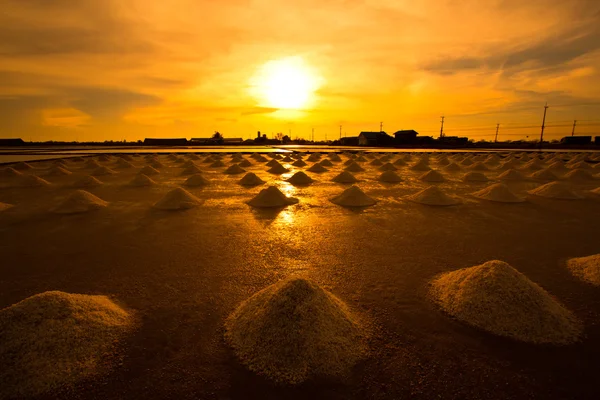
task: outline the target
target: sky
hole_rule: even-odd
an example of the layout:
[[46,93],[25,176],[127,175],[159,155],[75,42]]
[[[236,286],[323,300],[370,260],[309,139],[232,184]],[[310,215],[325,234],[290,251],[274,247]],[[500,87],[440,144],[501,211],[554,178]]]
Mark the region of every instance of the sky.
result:
[[[581,0],[213,0],[0,0],[0,137],[18,137],[34,141],[57,140],[138,140],[147,137],[209,137],[217,130],[227,137],[255,137],[258,130],[270,136],[278,132],[309,139],[313,130],[316,141],[356,135],[362,130],[394,132],[401,129],[415,129],[422,135],[439,136],[441,115],[445,116],[445,134],[492,140],[499,122],[499,141],[539,137],[544,105],[548,103],[546,139],[555,139],[571,134],[573,121],[577,120],[576,134],[600,134],[600,0]],[[291,83],[299,88],[303,101],[275,100],[279,86]],[[272,65],[297,64],[304,75],[274,71]]]

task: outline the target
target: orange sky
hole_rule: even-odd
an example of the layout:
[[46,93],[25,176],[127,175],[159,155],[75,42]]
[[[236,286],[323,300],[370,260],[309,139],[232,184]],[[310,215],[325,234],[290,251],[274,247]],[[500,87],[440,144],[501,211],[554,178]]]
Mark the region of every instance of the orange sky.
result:
[[[147,137],[209,137],[216,129],[228,137],[254,137],[258,130],[268,134],[282,132],[309,139],[313,126],[316,139],[337,139],[340,125],[347,136],[355,136],[362,130],[378,130],[382,120],[386,132],[413,128],[423,135],[438,136],[440,115],[445,114],[447,134],[491,139],[497,123],[501,123],[500,140],[539,137],[539,128],[517,128],[541,123],[544,102],[548,101],[549,139],[570,134],[573,119],[580,121],[577,132],[600,133],[600,1],[596,0],[326,0],[167,0],[3,0],[0,16],[0,137],[22,137],[26,140],[135,140]],[[303,110],[278,110],[252,93],[252,81],[265,62],[299,57],[319,79],[319,87]]]

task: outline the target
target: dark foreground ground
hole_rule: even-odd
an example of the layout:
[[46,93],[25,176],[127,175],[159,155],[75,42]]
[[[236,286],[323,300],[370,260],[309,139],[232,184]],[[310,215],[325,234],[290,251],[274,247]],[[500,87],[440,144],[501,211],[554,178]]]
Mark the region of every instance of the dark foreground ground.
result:
[[[349,211],[326,201],[346,187],[328,182],[334,172],[312,176],[320,181],[304,189],[283,186],[301,202],[280,212],[258,212],[243,204],[261,189],[244,189],[234,184],[237,179],[213,170],[205,174],[215,182],[211,187],[190,190],[206,201],[203,206],[184,212],[162,212],[151,210],[151,205],[182,180],[176,168],[165,168],[156,188],[124,188],[135,172],[124,172],[106,179],[106,185],[90,191],[112,204],[107,209],[84,215],[62,216],[49,213],[47,209],[71,191],[66,186],[77,177],[52,178],[53,187],[38,189],[0,189],[0,200],[19,206],[0,214],[0,308],[47,290],[108,295],[139,315],[140,329],[123,343],[123,360],[110,375],[54,397],[80,399],[511,399],[600,399],[600,386],[597,375],[600,370],[600,290],[574,279],[563,266],[566,258],[600,253],[600,201],[589,198],[578,202],[530,198],[523,204],[494,204],[471,199],[466,194],[484,186],[458,182],[459,173],[440,187],[462,198],[463,205],[437,209],[401,200],[424,186],[408,171],[404,183],[392,186],[373,181],[377,170],[357,175],[365,181],[358,186],[380,201],[377,205],[362,211]],[[243,368],[223,340],[223,321],[239,302],[266,286],[290,276],[305,276],[317,281],[373,321],[372,355],[344,381],[312,381],[296,387],[279,387]],[[479,264],[492,259],[505,260],[558,298],[585,323],[585,337],[581,343],[566,347],[547,347],[524,344],[486,334],[446,317],[426,298],[428,281],[438,273]],[[512,187],[521,194],[541,183],[527,182]],[[250,169],[269,179],[263,166]]]

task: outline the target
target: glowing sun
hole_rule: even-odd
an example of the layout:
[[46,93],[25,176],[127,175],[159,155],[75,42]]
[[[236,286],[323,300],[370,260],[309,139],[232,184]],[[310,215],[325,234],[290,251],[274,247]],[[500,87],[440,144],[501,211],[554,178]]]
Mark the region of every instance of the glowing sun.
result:
[[321,83],[321,79],[312,68],[307,65],[301,57],[289,57],[270,61],[261,66],[254,77],[250,80],[251,88],[251,92],[259,101],[263,106],[281,109],[306,109],[314,100],[315,92],[319,87]]

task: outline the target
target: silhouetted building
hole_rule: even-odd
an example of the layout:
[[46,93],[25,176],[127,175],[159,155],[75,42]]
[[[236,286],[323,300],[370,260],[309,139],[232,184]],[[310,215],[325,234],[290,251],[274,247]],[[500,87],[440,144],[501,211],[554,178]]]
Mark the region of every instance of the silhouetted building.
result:
[[183,138],[145,138],[143,144],[153,146],[186,146],[188,143],[187,139]]
[[222,141],[222,143],[227,145],[228,143],[229,145],[236,144],[241,144],[244,142],[243,138],[223,138]]
[[568,145],[588,145],[592,143],[592,137],[590,136],[567,136],[569,137],[564,137],[561,139],[561,143]]
[[0,147],[7,146],[21,146],[25,145],[25,142],[20,138],[0,138]]
[[595,145],[600,145],[600,136],[595,136],[595,137],[594,141]]
[[216,144],[218,140],[214,138],[210,137],[208,138],[191,138],[190,140],[190,144],[195,145],[207,145],[211,144],[212,145]]
[[345,146],[358,146],[359,144],[359,138],[357,137],[343,137],[339,139],[340,145]]
[[361,132],[358,137],[358,141],[360,146],[382,146],[393,145],[394,139],[386,133],[382,131],[383,132]]
[[418,134],[416,131],[412,130],[401,130],[396,132],[395,131],[394,135],[396,143],[401,144],[411,144],[416,142],[416,139]]
[[439,142],[444,144],[457,146],[461,146],[465,145],[469,143],[469,138],[467,137],[447,136],[438,139]]

